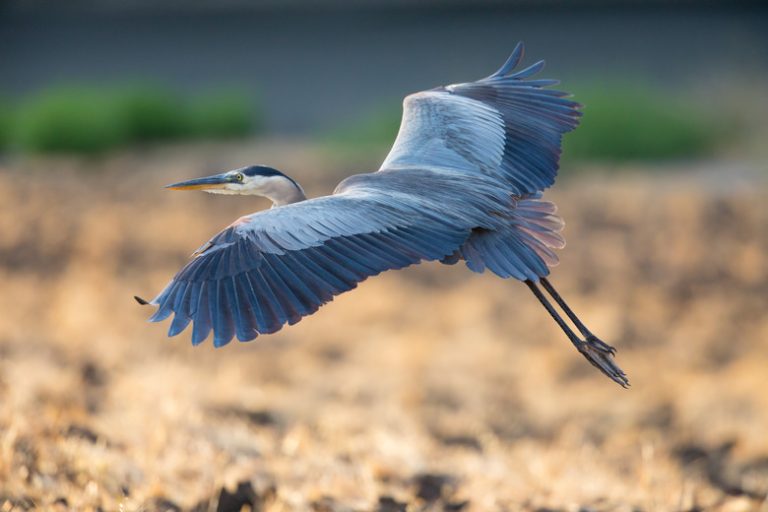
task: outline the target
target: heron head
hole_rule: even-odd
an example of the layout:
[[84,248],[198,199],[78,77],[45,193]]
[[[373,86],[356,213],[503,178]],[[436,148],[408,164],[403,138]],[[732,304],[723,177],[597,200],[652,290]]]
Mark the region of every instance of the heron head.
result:
[[304,191],[296,181],[276,169],[260,165],[254,165],[214,175],[171,184],[165,187],[174,190],[202,190],[210,193],[234,195],[256,195],[266,197],[272,201],[275,207],[300,201],[305,199]]

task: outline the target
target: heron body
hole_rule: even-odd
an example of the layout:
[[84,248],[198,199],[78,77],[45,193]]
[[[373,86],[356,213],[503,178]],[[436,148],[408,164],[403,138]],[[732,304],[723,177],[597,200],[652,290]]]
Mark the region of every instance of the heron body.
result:
[[[151,304],[159,307],[150,320],[159,322],[173,315],[168,335],[175,336],[192,324],[192,344],[199,344],[213,332],[214,346],[226,345],[235,337],[245,342],[299,321],[339,294],[354,289],[359,282],[384,271],[435,260],[451,265],[463,260],[472,272],[490,271],[503,278],[513,278],[525,282],[579,350],[595,366],[622,386],[629,385],[625,375],[613,361],[614,349],[596,338],[580,321],[546,278],[558,260],[554,250],[564,247],[563,226],[554,204],[543,199],[542,192],[553,184],[557,173],[562,135],[578,126],[579,106],[565,93],[545,88],[558,82],[529,78],[542,69],[543,61],[516,71],[524,52],[520,43],[499,71],[478,81],[441,87],[405,97],[401,126],[393,148],[377,172],[352,176],[342,181],[331,195],[307,200],[299,184],[276,169],[258,165],[167,186],[173,189],[200,189],[215,193],[263,195],[272,199],[273,208],[240,218],[201,247]],[[553,298],[584,338],[577,336],[542,292],[540,286]]]

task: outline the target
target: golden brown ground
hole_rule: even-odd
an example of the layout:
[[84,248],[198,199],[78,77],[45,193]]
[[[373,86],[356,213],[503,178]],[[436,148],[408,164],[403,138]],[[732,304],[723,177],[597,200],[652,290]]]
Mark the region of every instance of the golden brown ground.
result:
[[145,323],[149,311],[134,304],[132,294],[152,295],[208,236],[240,215],[265,205],[257,200],[165,192],[161,184],[253,161],[270,162],[293,173],[315,193],[327,191],[341,174],[364,168],[332,161],[316,150],[281,145],[248,149],[220,147],[151,152],[86,163],[57,160],[4,165],[0,177],[0,510],[23,508],[130,510],[237,510],[244,501],[257,510],[693,510],[768,510],[768,211],[765,182],[718,192],[712,181],[690,175],[571,179],[548,195],[560,205],[569,242],[552,280],[590,327],[619,349],[619,361],[633,382],[628,392],[607,380],[580,357],[522,284],[469,273],[463,266],[427,265],[371,279],[292,328],[248,344],[190,347],[187,333],[174,340],[165,339],[165,326]]

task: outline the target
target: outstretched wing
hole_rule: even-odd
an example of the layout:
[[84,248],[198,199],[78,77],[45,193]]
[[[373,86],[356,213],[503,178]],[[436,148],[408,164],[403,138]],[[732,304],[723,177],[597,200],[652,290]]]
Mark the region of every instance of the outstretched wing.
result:
[[455,251],[468,236],[467,230],[423,217],[418,208],[403,201],[395,207],[370,195],[351,192],[323,197],[256,213],[242,218],[212,238],[151,303],[159,306],[151,321],[161,321],[174,314],[168,336],[178,335],[193,321],[192,343],[199,344],[214,330],[214,346],[226,345],[235,335],[241,342],[253,339],[259,334],[276,332],[286,323],[293,324],[313,312],[336,295],[354,288],[360,282],[385,270],[400,268],[425,260],[439,259]]
[[566,97],[567,93],[543,88],[558,83],[554,80],[525,80],[543,69],[544,62],[540,61],[522,70],[515,71],[523,56],[523,46],[520,42],[503,66],[491,76],[475,82],[451,85],[410,95],[404,99],[403,116],[396,142],[379,170],[395,170],[401,168],[439,168],[448,172],[475,173],[480,172],[497,180],[511,193],[517,195],[532,194],[553,185],[557,173],[562,135],[577,126],[580,105]]

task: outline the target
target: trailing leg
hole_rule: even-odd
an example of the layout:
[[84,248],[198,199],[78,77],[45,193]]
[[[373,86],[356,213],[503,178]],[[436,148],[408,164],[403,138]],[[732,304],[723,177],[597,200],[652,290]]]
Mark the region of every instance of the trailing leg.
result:
[[577,317],[546,279],[541,279],[542,284],[547,291],[554,299],[586,339],[582,340],[575,334],[554,308],[535,283],[529,279],[524,282],[561,328],[569,339],[579,351],[590,363],[615,382],[625,388],[629,386],[629,382],[625,373],[612,361],[616,350],[595,337]]
[[586,342],[602,350],[606,351],[615,356],[616,352],[615,348],[599,339],[589,330],[572,310],[551,284],[545,277],[539,280],[544,288],[562,309],[584,337]]
[[526,280],[525,283],[537,298],[564,332],[571,342],[578,348],[582,341],[571,329],[567,324],[560,316],[548,300],[542,293],[534,282],[530,280]]

